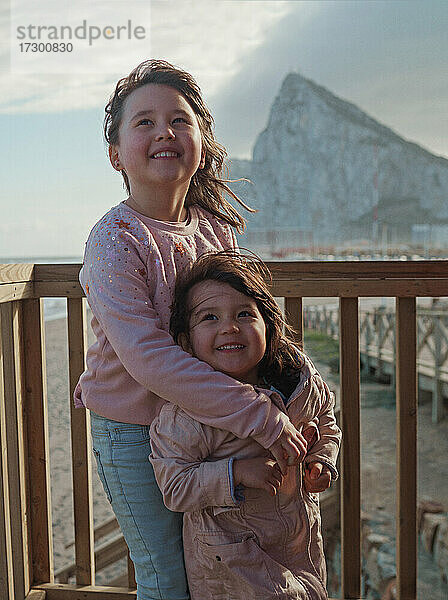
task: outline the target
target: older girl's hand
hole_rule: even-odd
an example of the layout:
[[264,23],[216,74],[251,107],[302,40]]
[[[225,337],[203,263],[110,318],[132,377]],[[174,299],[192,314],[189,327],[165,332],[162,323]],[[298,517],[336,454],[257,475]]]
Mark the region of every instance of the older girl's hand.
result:
[[283,430],[279,438],[269,448],[269,450],[279,464],[282,473],[285,475],[287,471],[288,466],[296,465],[303,460],[307,452],[307,441],[300,432],[296,429],[292,423],[288,421]]

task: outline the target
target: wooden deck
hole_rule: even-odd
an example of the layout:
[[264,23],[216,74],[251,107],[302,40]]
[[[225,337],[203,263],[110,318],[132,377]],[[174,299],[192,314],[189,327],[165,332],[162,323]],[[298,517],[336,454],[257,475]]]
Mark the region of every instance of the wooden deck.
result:
[[[79,265],[0,265],[0,326],[1,344],[0,367],[0,593],[2,600],[66,600],[123,600],[136,597],[135,590],[95,586],[95,559],[91,485],[91,460],[88,410],[71,410],[76,569],[76,585],[54,583],[48,449],[48,431],[42,297],[67,297],[70,394],[84,368],[86,326],[83,293],[78,281]],[[338,297],[340,310],[341,423],[344,434],[342,458],[341,495],[342,532],[342,598],[361,598],[361,544],[359,354],[359,297],[396,297],[397,477],[397,587],[399,600],[416,600],[417,536],[416,530],[417,394],[416,355],[417,345],[416,296],[448,297],[448,261],[424,261],[410,262],[294,262],[268,263],[273,272],[273,291],[276,296],[285,298],[285,307],[289,320],[298,331],[298,341],[302,334],[302,297]],[[132,584],[132,568],[128,577]]]

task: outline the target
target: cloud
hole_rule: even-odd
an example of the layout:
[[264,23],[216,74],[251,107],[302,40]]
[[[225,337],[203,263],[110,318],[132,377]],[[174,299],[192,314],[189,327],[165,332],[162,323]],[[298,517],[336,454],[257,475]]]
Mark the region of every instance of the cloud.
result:
[[[149,2],[134,0],[124,3],[118,1],[89,3],[83,0],[74,2],[46,0],[37,4],[27,0],[12,0],[13,24],[58,23],[70,23],[74,26],[87,20],[88,24],[104,24],[106,17],[109,24],[125,23],[132,17],[132,23],[150,25],[147,43],[132,44],[124,43],[112,51],[106,40],[98,40],[91,48],[87,48],[81,60],[67,69],[67,74],[54,73],[48,74],[39,73],[42,64],[36,61],[36,70],[23,75],[16,69],[8,73],[8,48],[3,46],[1,59],[3,92],[0,104],[0,114],[58,112],[102,106],[118,78],[124,75],[140,62],[151,57],[164,58],[189,70],[194,74],[207,94],[212,94],[238,71],[241,56],[263,44],[271,26],[294,8],[295,2],[271,1],[186,0],[156,0]],[[4,40],[9,34],[9,21],[5,12],[0,19],[0,34]],[[18,41],[11,36],[11,43],[17,45]]]

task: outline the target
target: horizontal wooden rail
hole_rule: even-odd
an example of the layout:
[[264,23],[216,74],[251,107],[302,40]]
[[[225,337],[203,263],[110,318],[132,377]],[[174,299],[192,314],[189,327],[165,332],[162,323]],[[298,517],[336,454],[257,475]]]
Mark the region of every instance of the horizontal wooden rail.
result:
[[[136,600],[136,591],[118,587],[94,586],[78,586],[67,584],[44,584],[31,591],[36,592],[42,591],[46,593],[43,600]],[[42,600],[42,597],[37,596],[35,597],[30,596],[25,600]],[[362,600],[360,597],[358,598],[352,598],[352,600]],[[337,600],[339,599],[331,598],[328,600]]]
[[[115,517],[113,517],[103,523],[99,526],[95,528],[94,533],[94,542],[108,535],[114,531],[116,531],[119,527],[118,523]],[[69,549],[71,547],[75,544],[75,540],[72,540],[65,545],[65,549]]]
[[[443,260],[429,261],[321,261],[323,262],[301,261],[282,262],[272,261],[266,263],[273,273],[273,291],[275,295],[289,297],[324,296],[335,297],[410,297],[427,296],[431,297],[448,296],[448,260]],[[31,297],[67,297],[76,298],[84,295],[78,280],[80,264],[38,264],[34,265],[0,265],[0,302]]]
[[0,264],[0,285],[14,283],[22,283],[29,282],[33,281],[34,277],[34,272],[35,264]]
[[414,261],[398,261],[267,261],[266,264],[272,273],[274,279],[314,279],[318,280],[329,279],[339,280],[344,279],[356,280],[371,279],[379,280],[410,279],[414,278],[421,279],[447,279],[447,260]]
[[136,600],[137,595],[135,590],[129,590],[125,588],[116,588],[107,586],[85,585],[57,584],[42,584],[34,588],[38,590],[46,591],[46,600]]
[[[97,572],[102,570],[108,566],[127,556],[128,550],[126,543],[122,535],[116,535],[112,540],[104,543],[95,550],[95,568]],[[59,570],[55,574],[55,578],[62,583],[67,583],[69,579],[76,574],[76,563],[72,563]]]

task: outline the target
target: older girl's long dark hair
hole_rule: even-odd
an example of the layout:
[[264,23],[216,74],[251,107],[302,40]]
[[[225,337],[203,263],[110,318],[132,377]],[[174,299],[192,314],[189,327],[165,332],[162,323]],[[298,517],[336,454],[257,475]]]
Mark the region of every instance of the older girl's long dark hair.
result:
[[191,313],[190,300],[190,290],[198,283],[209,280],[228,284],[234,289],[255,300],[266,326],[266,351],[259,365],[258,372],[260,377],[264,377],[267,383],[272,384],[288,395],[293,391],[304,360],[301,353],[294,344],[291,337],[294,331],[286,322],[284,317],[266,283],[271,281],[270,273],[262,261],[254,255],[243,255],[231,250],[204,254],[185,271],[178,276],[175,287],[173,303],[171,309],[170,332],[177,343],[181,334],[189,335],[189,325]]
[[[122,121],[126,99],[135,90],[147,84],[157,84],[170,86],[183,95],[196,115],[201,133],[202,147],[205,152],[205,167],[197,170],[192,178],[186,199],[186,206],[197,204],[230,224],[241,233],[245,227],[245,221],[235,208],[225,198],[225,194],[229,195],[249,212],[256,212],[239,199],[227,184],[229,180],[222,177],[225,168],[224,161],[227,155],[225,148],[214,139],[214,120],[202,97],[201,90],[192,75],[162,60],[153,59],[142,62],[127,76],[119,80],[105,108],[104,135],[106,142],[110,145],[119,145],[119,129]],[[121,171],[127,191],[130,195],[130,183],[125,170]]]

